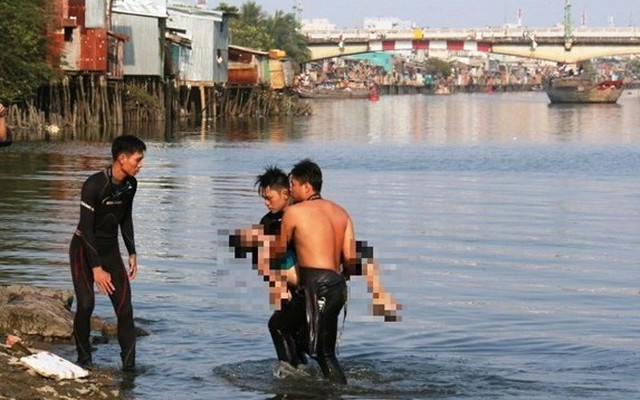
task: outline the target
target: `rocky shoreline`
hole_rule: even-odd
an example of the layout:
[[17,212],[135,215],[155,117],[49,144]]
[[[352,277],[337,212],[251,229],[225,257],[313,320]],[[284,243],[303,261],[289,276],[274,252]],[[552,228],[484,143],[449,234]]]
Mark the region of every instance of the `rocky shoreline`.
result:
[[4,345],[0,345],[0,399],[27,399],[31,400],[58,399],[121,399],[119,385],[112,371],[96,369],[91,371],[89,377],[82,379],[58,381],[41,376],[21,364],[19,359],[23,354],[16,352]]
[[[0,285],[0,338],[4,344],[9,334],[21,337],[23,345],[33,351],[42,350],[52,351],[54,343],[72,345],[73,312],[71,310],[73,295],[72,291],[20,285]],[[57,381],[40,375],[21,364],[20,358],[26,354],[10,345],[0,344],[0,399],[121,399],[120,387],[127,382],[122,382],[123,376],[115,371],[98,367],[92,368],[87,378]],[[106,340],[115,336],[115,325],[106,323],[97,317],[92,322],[92,329]],[[147,334],[139,329],[139,335]]]

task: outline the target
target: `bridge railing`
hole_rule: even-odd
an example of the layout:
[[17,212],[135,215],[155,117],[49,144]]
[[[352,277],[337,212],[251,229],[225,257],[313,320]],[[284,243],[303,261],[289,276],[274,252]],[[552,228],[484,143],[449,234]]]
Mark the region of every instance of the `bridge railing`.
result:
[[573,30],[574,36],[579,37],[612,37],[635,38],[640,39],[640,27],[612,27],[592,28],[578,27]]
[[[502,26],[498,27],[472,28],[425,28],[380,30],[358,29],[319,29],[302,31],[310,41],[322,41],[337,42],[341,39],[347,41],[403,40],[420,39],[443,40],[450,39],[469,40],[512,39],[533,36],[540,38],[559,38],[564,37],[564,30],[563,26],[547,27],[523,27]],[[632,27],[575,27],[572,31],[573,36],[577,38],[617,38],[640,39],[640,28]]]

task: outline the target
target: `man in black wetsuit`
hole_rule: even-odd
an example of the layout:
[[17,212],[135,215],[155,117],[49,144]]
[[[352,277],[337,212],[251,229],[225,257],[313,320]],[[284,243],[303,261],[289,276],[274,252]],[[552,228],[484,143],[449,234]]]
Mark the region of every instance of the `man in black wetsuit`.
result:
[[291,191],[295,203],[287,208],[283,216],[281,232],[274,247],[275,256],[283,254],[289,245],[293,242],[298,261],[296,268],[299,287],[304,291],[308,329],[308,354],[318,362],[325,378],[337,383],[346,384],[346,377],[335,355],[339,314],[347,299],[346,275],[366,275],[369,289],[372,293],[374,300],[374,314],[388,316],[393,321],[400,306],[385,290],[380,283],[377,265],[372,262],[363,263],[364,254],[357,255],[363,250],[357,249],[352,221],[348,213],[339,205],[321,197],[322,173],[319,166],[310,160],[305,159],[296,164],[290,173]]
[[[116,138],[112,145],[112,164],[105,169],[90,176],[82,187],[80,207],[80,221],[71,241],[69,252],[71,271],[77,302],[77,308],[74,320],[74,335],[78,356],[77,363],[82,366],[91,366],[92,361],[90,341],[90,321],[95,303],[94,283],[99,291],[109,296],[117,317],[118,340],[121,348],[122,367],[124,371],[135,371],[135,331],[131,298],[130,280],[135,279],[138,270],[132,216],[132,205],[137,186],[136,174],[140,171],[146,145],[137,136],[125,135]],[[128,259],[129,269],[128,274],[125,268],[118,244],[118,230],[119,228],[129,255]]]

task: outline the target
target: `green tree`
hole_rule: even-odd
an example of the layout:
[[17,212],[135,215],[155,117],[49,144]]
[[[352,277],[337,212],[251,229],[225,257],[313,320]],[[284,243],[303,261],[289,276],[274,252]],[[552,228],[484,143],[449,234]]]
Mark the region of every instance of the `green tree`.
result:
[[298,63],[302,63],[308,59],[310,54],[307,46],[305,37],[299,31],[300,26],[293,13],[285,13],[282,11],[277,11],[273,16],[267,19],[266,24],[268,34],[273,38],[275,47],[284,50],[289,57]]
[[438,78],[446,78],[450,76],[452,72],[450,63],[444,60],[437,58],[428,58],[424,64],[424,73],[432,76]]
[[48,0],[0,0],[0,37],[3,37],[0,41],[0,100],[7,102],[16,102],[33,100],[39,87],[48,83],[54,71],[47,62],[49,46],[47,28],[50,20],[52,3]]
[[240,20],[249,25],[262,25],[267,17],[260,6],[254,1],[248,1],[242,4],[240,15]]
[[299,31],[300,26],[293,13],[285,13],[279,10],[272,16],[268,16],[255,1],[247,1],[238,9],[225,3],[220,3],[216,9],[220,11],[231,12],[239,14],[230,23],[230,40],[232,44],[266,51],[272,49],[281,49],[298,64],[308,59],[309,53],[305,38]]
[[219,4],[216,8],[217,11],[221,11],[230,14],[235,14],[236,16],[240,13],[237,7],[230,5],[226,3],[222,2],[223,3],[219,3]]
[[263,50],[267,50],[274,47],[274,41],[267,32],[264,22],[267,17],[259,5],[252,1],[248,1],[242,5],[241,10],[225,3],[220,3],[216,9],[236,15],[230,22],[230,43],[236,45]]

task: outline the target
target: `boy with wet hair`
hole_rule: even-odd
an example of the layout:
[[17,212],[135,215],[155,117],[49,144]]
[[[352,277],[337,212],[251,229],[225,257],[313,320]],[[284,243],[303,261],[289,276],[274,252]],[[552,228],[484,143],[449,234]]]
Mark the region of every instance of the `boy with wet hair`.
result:
[[[268,166],[262,174],[257,176],[255,183],[268,211],[260,220],[260,225],[238,231],[230,237],[230,246],[234,248],[236,258],[244,257],[247,253],[251,253],[254,267],[270,286],[270,302],[276,309],[270,319],[268,326],[277,355],[280,362],[276,374],[282,376],[300,371],[295,370],[300,364],[306,364],[306,327],[305,306],[303,293],[295,289],[297,280],[294,267],[297,260],[292,248],[279,257],[271,257],[263,251],[280,231],[282,217],[290,202],[289,179],[286,173],[276,166]],[[280,286],[286,294],[280,297]]]

